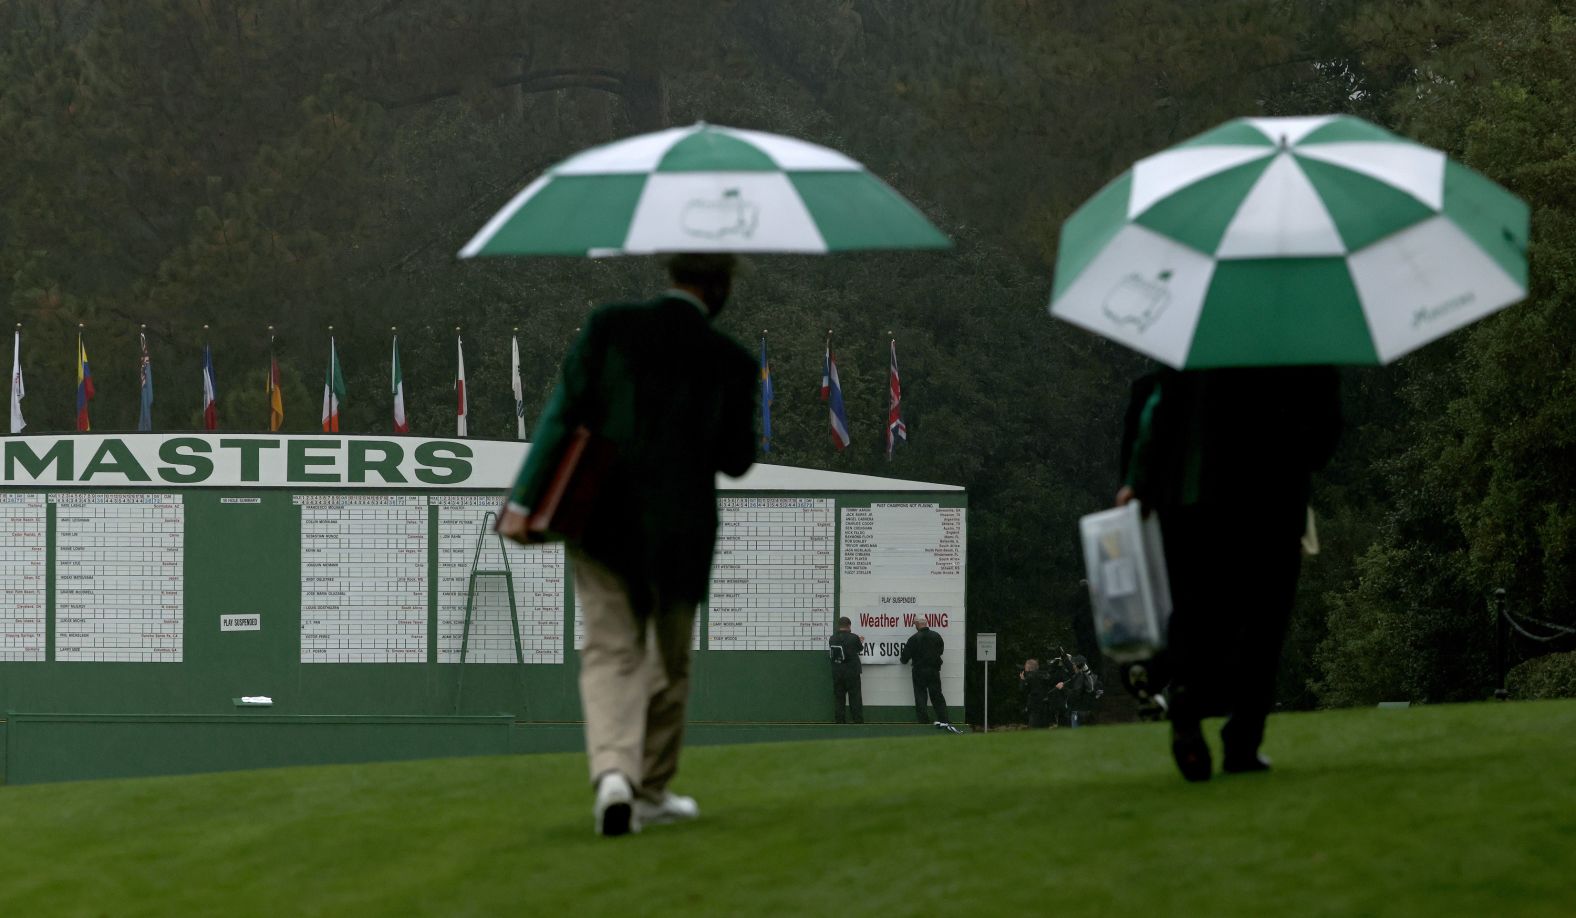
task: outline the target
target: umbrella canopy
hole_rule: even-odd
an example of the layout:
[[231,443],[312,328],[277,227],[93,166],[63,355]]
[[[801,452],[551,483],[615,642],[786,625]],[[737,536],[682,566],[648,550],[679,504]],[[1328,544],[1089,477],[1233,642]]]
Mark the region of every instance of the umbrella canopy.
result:
[[1351,116],[1237,119],[1136,164],[1081,207],[1063,226],[1050,312],[1177,368],[1317,364],[1383,364],[1527,295],[1528,205],[1488,179],[1432,150]]
[[701,123],[629,138],[583,152],[549,169],[500,210],[459,253],[462,258],[484,255],[605,255],[668,252],[752,252],[819,253],[867,249],[945,248],[951,242],[901,196],[857,162],[833,150],[787,137]]

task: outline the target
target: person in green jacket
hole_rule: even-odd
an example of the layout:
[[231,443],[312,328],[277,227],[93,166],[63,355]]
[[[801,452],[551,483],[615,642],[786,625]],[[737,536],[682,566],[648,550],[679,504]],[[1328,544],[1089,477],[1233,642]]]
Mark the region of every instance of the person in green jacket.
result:
[[1137,497],[1145,512],[1158,512],[1173,605],[1167,648],[1149,664],[1151,689],[1167,683],[1173,757],[1184,779],[1209,780],[1213,765],[1200,720],[1224,714],[1222,770],[1227,773],[1262,772],[1270,767],[1259,751],[1273,704],[1281,647],[1294,605],[1312,476],[1332,458],[1341,428],[1339,378],[1333,366],[1294,366],[1163,371],[1135,382],[1124,437],[1124,485],[1115,498],[1119,506]]
[[582,425],[607,442],[613,457],[601,483],[582,536],[569,545],[570,564],[586,627],[579,679],[591,776],[596,792],[594,819],[598,835],[623,835],[649,825],[693,819],[699,814],[695,801],[667,790],[678,767],[689,687],[690,651],[696,607],[707,596],[717,522],[716,474],[742,476],[755,460],[754,399],[758,369],[752,355],[710,324],[729,298],[735,259],[727,254],[683,254],[668,260],[672,288],[649,302],[606,305],[595,310],[563,363],[560,381],[538,425],[499,526],[505,534],[523,531],[522,521],[547,488],[573,432]]

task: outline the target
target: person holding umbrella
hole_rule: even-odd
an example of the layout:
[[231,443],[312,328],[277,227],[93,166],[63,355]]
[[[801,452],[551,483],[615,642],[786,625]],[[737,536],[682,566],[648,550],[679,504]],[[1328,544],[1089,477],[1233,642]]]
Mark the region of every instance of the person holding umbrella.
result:
[[1299,571],[1311,476],[1331,458],[1340,426],[1337,365],[1381,364],[1526,296],[1528,209],[1523,201],[1442,155],[1354,117],[1240,118],[1137,163],[1072,215],[1063,229],[1051,313],[1128,345],[1168,365],[1133,386],[1117,504],[1139,499],[1145,512],[1158,512],[1173,605],[1167,647],[1150,665],[1150,690],[1168,682],[1173,758],[1187,781],[1208,780],[1214,766],[1200,726],[1204,716],[1230,715],[1222,733],[1224,772],[1264,771],[1269,763],[1259,753]]
[[711,325],[730,296],[737,252],[824,252],[856,249],[945,247],[951,243],[897,193],[837,151],[777,135],[699,124],[635,137],[585,151],[548,170],[499,211],[460,252],[461,256],[666,254],[671,289],[647,303],[606,305],[593,312],[563,365],[559,384],[537,427],[527,458],[497,524],[501,534],[524,542],[556,537],[567,541],[586,631],[579,675],[598,835],[617,837],[646,826],[696,819],[698,804],[667,789],[678,769],[689,686],[690,645],[697,604],[706,597],[717,524],[715,475],[741,476],[754,461],[757,364],[748,351]]
[[695,799],[667,790],[678,767],[689,687],[690,645],[697,606],[706,597],[717,524],[715,481],[718,472],[738,478],[755,460],[754,391],[757,367],[750,353],[710,324],[728,299],[735,260],[730,254],[678,254],[666,260],[672,287],[649,302],[605,305],[594,312],[563,364],[559,384],[533,435],[532,446],[499,522],[500,533],[526,539],[527,520],[552,486],[575,431],[589,426],[603,442],[608,467],[598,476],[597,497],[569,554],[586,628],[579,675],[599,834],[616,837],[642,827],[697,818]]

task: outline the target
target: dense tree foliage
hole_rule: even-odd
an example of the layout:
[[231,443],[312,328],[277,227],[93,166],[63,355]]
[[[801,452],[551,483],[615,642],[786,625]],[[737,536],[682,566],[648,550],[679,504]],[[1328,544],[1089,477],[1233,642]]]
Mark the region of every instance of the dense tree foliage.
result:
[[[909,196],[959,243],[955,252],[757,259],[722,321],[745,342],[767,333],[777,390],[770,461],[967,485],[970,491],[970,620],[977,629],[1002,632],[1006,657],[1040,654],[1053,642],[1089,646],[1073,521],[1110,501],[1126,382],[1145,368],[1141,358],[1044,316],[1058,229],[1070,211],[1133,160],[1235,115],[1349,111],[1418,137],[1507,184],[1534,204],[1533,300],[1387,369],[1347,373],[1348,439],[1317,494],[1326,552],[1308,565],[1281,695],[1288,705],[1480,697],[1489,686],[1487,591],[1502,585],[1526,615],[1571,624],[1576,521],[1571,353],[1576,27],[1555,0],[1360,2],[1356,0],[1118,0],[613,2],[140,0],[16,0],[0,15],[0,328],[23,323],[30,431],[71,427],[73,336],[82,325],[99,387],[94,426],[128,430],[136,414],[136,331],[146,323],[157,378],[156,429],[197,427],[200,343],[213,341],[225,429],[260,430],[270,325],[286,376],[287,430],[312,430],[332,325],[349,385],[345,430],[389,431],[388,340],[397,325],[414,432],[449,433],[456,325],[464,331],[476,435],[512,434],[508,336],[519,329],[530,415],[541,407],[563,349],[592,304],[645,294],[660,280],[648,260],[457,262],[452,255],[484,219],[541,169],[578,149],[622,135],[700,119],[802,136],[850,152]],[[856,447],[834,454],[816,391],[828,329],[843,376]],[[888,335],[898,338],[912,444],[885,462],[882,429]]]

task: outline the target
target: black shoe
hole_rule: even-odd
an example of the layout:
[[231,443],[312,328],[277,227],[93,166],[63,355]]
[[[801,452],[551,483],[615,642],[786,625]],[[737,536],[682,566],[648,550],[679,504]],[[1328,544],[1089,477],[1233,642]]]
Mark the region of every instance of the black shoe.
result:
[[1210,780],[1212,768],[1210,750],[1197,723],[1182,725],[1174,723],[1172,734],[1172,754],[1178,768],[1185,780],[1192,782],[1200,782]]
[[1228,755],[1224,757],[1222,765],[1222,773],[1233,774],[1264,772],[1271,770],[1271,761],[1257,752],[1250,755]]

